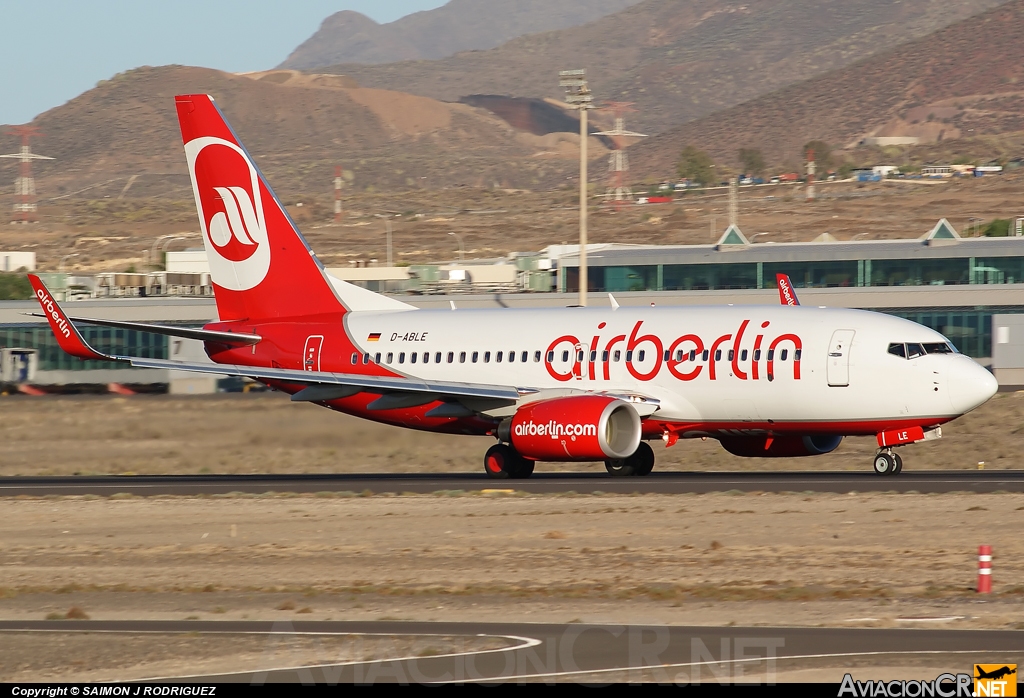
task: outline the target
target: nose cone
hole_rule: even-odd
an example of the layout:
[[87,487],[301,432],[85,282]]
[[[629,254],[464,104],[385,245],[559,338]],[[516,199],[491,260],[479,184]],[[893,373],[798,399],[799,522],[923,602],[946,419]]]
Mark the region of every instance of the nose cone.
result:
[[948,384],[950,397],[953,409],[961,415],[985,403],[997,392],[998,384],[992,373],[972,360],[961,356],[955,367],[950,371]]

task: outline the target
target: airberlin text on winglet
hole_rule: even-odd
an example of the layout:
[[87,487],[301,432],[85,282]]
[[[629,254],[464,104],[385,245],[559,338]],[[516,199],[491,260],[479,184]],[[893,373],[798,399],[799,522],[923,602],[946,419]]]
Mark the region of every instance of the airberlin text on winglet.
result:
[[58,307],[46,292],[41,289],[37,289],[36,294],[44,310],[52,317],[56,327],[67,338],[71,338],[71,330],[68,323],[59,311]]

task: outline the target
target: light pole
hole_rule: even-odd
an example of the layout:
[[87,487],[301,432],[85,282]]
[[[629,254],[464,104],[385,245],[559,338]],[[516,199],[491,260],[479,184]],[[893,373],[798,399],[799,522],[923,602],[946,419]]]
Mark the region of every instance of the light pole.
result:
[[385,219],[386,229],[386,244],[387,266],[389,268],[393,266],[392,241],[392,225],[390,219]]
[[560,71],[560,86],[566,88],[566,102],[580,111],[580,240],[579,263],[579,305],[585,307],[587,303],[588,280],[587,257],[586,247],[587,243],[587,149],[588,127],[587,111],[593,107],[593,98],[588,86],[584,69]]
[[459,248],[460,262],[464,260],[464,242],[462,236],[454,232],[449,232],[448,234],[457,238],[459,244]]

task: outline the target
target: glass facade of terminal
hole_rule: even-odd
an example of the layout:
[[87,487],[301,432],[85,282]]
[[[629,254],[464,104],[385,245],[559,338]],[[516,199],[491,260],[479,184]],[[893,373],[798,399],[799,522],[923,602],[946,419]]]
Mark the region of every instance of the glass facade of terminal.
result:
[[[595,292],[762,289],[774,287],[776,273],[788,274],[796,288],[986,284],[1024,283],[1024,257],[1011,256],[986,258],[894,259],[696,264],[670,264],[615,266],[590,266],[588,270],[588,290]],[[562,292],[578,291],[578,267],[565,267],[562,276]]]
[[[41,324],[0,325],[0,348],[29,348],[38,350],[38,371],[112,369],[131,369],[125,362],[81,360],[68,354],[61,350],[49,326]],[[99,351],[105,353],[159,359],[169,359],[169,348],[168,337],[132,330],[83,325],[78,325],[79,329],[87,342]]]

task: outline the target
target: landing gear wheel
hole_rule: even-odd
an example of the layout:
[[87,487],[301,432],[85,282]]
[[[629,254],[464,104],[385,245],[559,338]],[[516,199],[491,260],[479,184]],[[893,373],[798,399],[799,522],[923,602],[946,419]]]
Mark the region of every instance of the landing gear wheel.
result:
[[649,475],[653,469],[655,461],[655,456],[652,448],[645,442],[641,442],[633,454],[624,459],[610,459],[605,461],[606,468],[610,475],[614,477],[643,476]]
[[889,475],[895,472],[897,465],[896,459],[892,454],[885,452],[879,452],[875,457],[873,466],[875,474],[882,475]]
[[525,479],[532,475],[535,463],[524,458],[510,446],[503,444],[496,444],[486,451],[484,459],[484,469],[488,476],[495,479]]
[[893,457],[895,461],[895,468],[892,473],[894,475],[900,474],[903,468],[903,460],[900,455],[894,453]]
[[630,458],[636,461],[634,465],[634,474],[637,476],[646,476],[651,473],[655,464],[655,455],[650,445],[645,442],[640,442],[636,452]]

